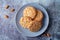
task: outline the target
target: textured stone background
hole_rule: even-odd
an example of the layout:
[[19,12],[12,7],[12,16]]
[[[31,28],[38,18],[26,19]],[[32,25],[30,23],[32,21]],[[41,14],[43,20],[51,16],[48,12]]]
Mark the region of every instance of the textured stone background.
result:
[[[60,40],[60,0],[0,0],[0,40]],[[20,7],[28,3],[32,3],[35,2],[44,6],[46,9],[49,15],[50,19],[50,23],[48,29],[45,31],[51,34],[51,37],[47,37],[41,36],[31,38],[27,37],[24,36],[19,33],[16,28],[15,21],[15,16],[17,13]],[[15,11],[14,12],[10,12],[11,8],[15,8]],[[5,5],[9,5],[11,6],[7,9],[5,9]],[[8,15],[9,17],[7,20],[6,18],[5,20],[4,15]]]

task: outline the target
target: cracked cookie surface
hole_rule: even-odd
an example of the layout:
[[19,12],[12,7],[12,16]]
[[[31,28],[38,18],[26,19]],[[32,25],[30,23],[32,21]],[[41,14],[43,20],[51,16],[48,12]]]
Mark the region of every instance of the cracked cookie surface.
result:
[[35,18],[36,14],[36,9],[35,8],[31,6],[27,6],[23,11],[23,16],[28,16],[32,18],[32,19]]
[[29,28],[29,29],[31,32],[35,32],[39,31],[42,26],[42,22],[34,21],[32,21],[32,23]]
[[38,21],[42,21],[43,17],[43,13],[39,10],[37,10],[37,14],[34,20]]
[[33,20],[29,17],[21,17],[19,23],[23,28],[28,28],[30,26],[30,22]]

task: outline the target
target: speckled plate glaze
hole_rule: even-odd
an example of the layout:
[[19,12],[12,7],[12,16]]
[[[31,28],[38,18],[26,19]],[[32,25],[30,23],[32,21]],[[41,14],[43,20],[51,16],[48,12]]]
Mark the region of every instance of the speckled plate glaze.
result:
[[[16,16],[16,23],[18,31],[25,36],[30,37],[35,37],[42,34],[44,31],[45,33],[46,28],[47,29],[49,22],[49,17],[47,11],[40,5],[36,3],[30,3],[28,4],[27,4],[21,7]],[[31,32],[27,29],[22,28],[20,24],[19,26],[19,21],[20,19],[23,15],[23,11],[26,6],[32,6],[36,8],[37,9],[41,10],[42,11],[44,15],[43,24],[42,28],[37,32]]]

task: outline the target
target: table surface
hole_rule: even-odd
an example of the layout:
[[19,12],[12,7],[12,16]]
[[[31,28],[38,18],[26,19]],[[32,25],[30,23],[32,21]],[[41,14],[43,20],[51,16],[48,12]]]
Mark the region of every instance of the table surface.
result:
[[[50,39],[55,40],[60,40],[59,38],[60,38],[59,34],[60,32],[59,28],[60,30],[60,1],[58,0],[43,0],[45,1],[41,0],[0,0],[0,40],[52,40]],[[50,20],[49,23],[48,30],[47,28],[46,32],[51,34],[51,37],[40,36],[31,38],[30,37],[26,37],[17,31],[15,23],[15,17],[18,11],[21,7],[22,6],[28,3],[36,3],[40,4],[44,7],[45,7],[49,15]],[[8,15],[10,17],[8,19],[4,18],[5,15]],[[7,9],[5,9],[6,4],[7,5],[9,5],[9,8]],[[13,12],[9,11],[13,8],[16,10]]]

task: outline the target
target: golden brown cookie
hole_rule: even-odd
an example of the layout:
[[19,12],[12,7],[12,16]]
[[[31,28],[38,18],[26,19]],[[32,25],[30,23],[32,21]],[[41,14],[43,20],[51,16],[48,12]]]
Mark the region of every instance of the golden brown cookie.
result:
[[33,19],[36,15],[36,9],[35,8],[31,6],[27,6],[23,11],[23,16],[28,16],[32,18]]
[[37,14],[34,20],[38,21],[42,21],[43,17],[43,13],[39,10],[37,10]]
[[23,28],[28,28],[30,26],[30,22],[33,20],[29,17],[24,16],[26,17],[21,17],[20,21],[19,22]]
[[35,32],[39,31],[42,26],[42,22],[34,21],[32,21],[32,23],[29,28],[29,29],[31,32]]

